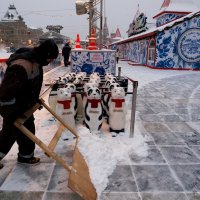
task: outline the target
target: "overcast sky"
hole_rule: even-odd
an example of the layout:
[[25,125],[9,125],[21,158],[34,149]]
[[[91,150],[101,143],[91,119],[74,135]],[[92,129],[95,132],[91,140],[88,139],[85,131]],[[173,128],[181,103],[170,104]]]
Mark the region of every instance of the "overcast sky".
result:
[[[12,0],[1,0],[0,11],[0,20],[4,16],[10,4],[14,4],[17,10],[22,17],[28,26],[39,27],[43,28],[44,31],[46,31],[46,25],[61,25],[64,27],[61,33],[74,39],[76,38],[76,34],[79,32],[81,39],[85,39],[88,33],[88,15],[77,15],[76,12],[75,0]],[[127,36],[126,32],[128,29],[129,25],[132,21],[137,10],[139,3],[139,8],[140,12],[144,12],[148,17],[147,22],[155,22],[152,18],[159,10],[164,0],[104,0],[104,13],[107,18],[107,22],[109,30],[109,32],[115,32],[118,26],[123,37],[126,38]],[[193,0],[197,5],[200,9],[200,0]]]

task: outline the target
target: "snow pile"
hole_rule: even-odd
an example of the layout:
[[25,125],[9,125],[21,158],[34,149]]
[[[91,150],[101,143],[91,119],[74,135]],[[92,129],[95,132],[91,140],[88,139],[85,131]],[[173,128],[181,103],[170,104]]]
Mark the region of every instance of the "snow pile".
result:
[[127,132],[114,138],[112,137],[105,137],[103,132],[103,136],[91,134],[87,128],[83,126],[78,127],[78,132],[80,136],[80,140],[78,146],[79,150],[85,159],[87,164],[89,168],[90,177],[95,188],[97,193],[98,197],[100,197],[100,195],[104,190],[108,184],[108,178],[113,172],[118,162],[124,159],[130,152],[134,152],[138,156],[142,157],[146,157],[148,153],[148,148],[144,138],[139,134],[137,132],[133,138],[129,138]]

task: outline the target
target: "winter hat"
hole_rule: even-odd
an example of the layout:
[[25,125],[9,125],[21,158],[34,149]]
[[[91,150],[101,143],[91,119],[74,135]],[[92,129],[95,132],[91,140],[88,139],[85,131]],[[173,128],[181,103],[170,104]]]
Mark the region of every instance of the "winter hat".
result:
[[39,46],[35,48],[37,54],[37,58],[38,62],[42,65],[46,65],[50,63],[47,62],[47,59],[53,59],[57,58],[59,52],[58,47],[53,39],[48,39],[46,40],[39,45]]

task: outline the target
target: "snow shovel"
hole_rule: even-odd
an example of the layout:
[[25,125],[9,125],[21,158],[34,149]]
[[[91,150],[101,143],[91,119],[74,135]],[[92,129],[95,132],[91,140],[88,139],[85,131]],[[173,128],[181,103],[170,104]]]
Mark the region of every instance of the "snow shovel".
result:
[[[36,103],[32,108],[25,112],[22,118],[18,118],[14,123],[15,126],[42,149],[47,155],[51,157],[59,163],[69,172],[69,176],[68,185],[71,190],[72,190],[85,200],[95,200],[97,199],[97,195],[96,190],[92,182],[91,181],[89,174],[89,170],[87,165],[84,159],[82,154],[79,151],[77,146],[79,141],[79,137],[75,130],[65,123],[63,121],[52,109],[47,106],[43,99],[40,99],[40,102]],[[48,110],[61,124],[50,143],[48,146],[44,143],[31,132],[24,126],[25,121],[33,114],[36,110],[41,108],[41,106],[42,106]],[[62,159],[59,155],[54,152],[54,149],[61,135],[62,130],[63,131],[64,127],[66,128],[77,138],[74,150],[73,157],[72,165],[71,166]]]

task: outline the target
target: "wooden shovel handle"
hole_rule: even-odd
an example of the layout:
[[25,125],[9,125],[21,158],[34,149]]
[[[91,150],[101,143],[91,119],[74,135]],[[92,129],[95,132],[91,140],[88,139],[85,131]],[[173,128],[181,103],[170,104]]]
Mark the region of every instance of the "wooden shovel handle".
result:
[[39,139],[31,132],[22,124],[21,123],[19,119],[17,119],[14,123],[15,126],[20,130],[29,138],[41,148],[50,156],[59,163],[67,170],[70,172],[72,170],[72,166],[68,165],[64,160],[53,151],[45,144]]
[[79,137],[76,131],[62,120],[63,119],[59,116],[48,106],[47,105],[44,101],[45,100],[41,99],[40,100],[42,104],[58,121],[60,121],[61,124],[65,127],[74,135],[78,138]]
[[[60,125],[54,136],[50,142],[48,146],[48,147],[50,150],[54,150],[61,136],[63,131],[65,128],[61,123]],[[48,156],[49,156],[46,152],[45,154]]]

